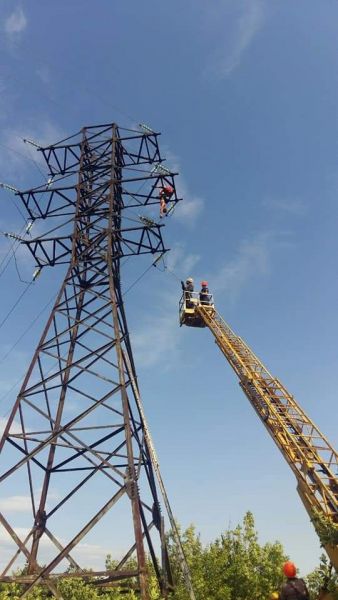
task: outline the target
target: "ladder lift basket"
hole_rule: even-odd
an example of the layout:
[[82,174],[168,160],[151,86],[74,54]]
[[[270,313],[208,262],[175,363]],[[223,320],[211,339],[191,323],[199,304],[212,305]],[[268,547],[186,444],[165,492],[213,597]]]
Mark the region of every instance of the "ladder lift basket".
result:
[[194,327],[202,328],[206,326],[201,316],[198,311],[198,307],[201,306],[207,310],[214,314],[215,310],[212,294],[208,303],[200,301],[199,292],[194,292],[184,291],[180,300],[179,305],[179,316],[180,326],[184,325]]

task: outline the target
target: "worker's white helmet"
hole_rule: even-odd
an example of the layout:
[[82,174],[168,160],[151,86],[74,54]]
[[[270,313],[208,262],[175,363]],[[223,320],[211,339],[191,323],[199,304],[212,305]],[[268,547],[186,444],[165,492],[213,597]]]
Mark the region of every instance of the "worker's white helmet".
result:
[[186,282],[193,283],[194,282],[193,278],[190,277],[186,279]]

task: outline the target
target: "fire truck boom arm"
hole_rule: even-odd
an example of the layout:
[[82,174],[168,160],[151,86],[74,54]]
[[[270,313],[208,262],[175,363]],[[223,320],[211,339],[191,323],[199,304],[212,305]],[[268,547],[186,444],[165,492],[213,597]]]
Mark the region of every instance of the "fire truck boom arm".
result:
[[[321,538],[322,543],[336,569],[338,570],[338,454],[277,378],[273,377],[242,339],[235,334],[213,307],[198,304],[194,309],[195,315],[211,330],[217,344],[239,378],[240,385],[251,404],[296,476],[298,492]],[[322,538],[318,522],[327,523],[333,532],[333,539]]]

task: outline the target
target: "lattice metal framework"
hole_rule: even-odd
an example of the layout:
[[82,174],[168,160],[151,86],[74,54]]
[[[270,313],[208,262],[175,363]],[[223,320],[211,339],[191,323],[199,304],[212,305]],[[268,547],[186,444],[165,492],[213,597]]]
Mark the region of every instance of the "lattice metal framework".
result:
[[[123,257],[150,254],[156,257],[165,251],[161,231],[163,225],[156,222],[151,212],[159,204],[159,188],[167,183],[173,187],[172,207],[178,200],[173,173],[163,167],[158,142],[158,134],[119,129],[116,124],[85,127],[79,134],[48,147],[40,148],[51,174],[46,185],[19,194],[30,218],[48,224],[48,230],[34,239],[22,241],[32,253],[39,268],[68,263],[66,275],[10,415],[0,443],[1,459],[0,481],[3,497],[15,494],[29,497],[29,514],[21,519],[19,529],[12,513],[0,514],[0,522],[12,541],[12,553],[0,577],[1,581],[19,581],[26,584],[22,598],[36,585],[43,583],[59,598],[56,584],[58,577],[71,575],[90,579],[103,586],[125,583],[139,590],[143,600],[148,600],[146,553],[150,555],[164,598],[171,583],[160,505],[143,417],[121,288],[120,262]],[[74,555],[73,550],[84,551],[83,539],[97,528],[113,549],[122,536],[124,556],[113,570],[87,573]],[[27,561],[27,573],[20,576],[10,575],[22,555]],[[163,558],[160,565],[157,558],[158,553]],[[134,216],[135,209],[144,215]]]
[[[324,436],[278,379],[273,377],[257,357],[241,338],[235,334],[214,308],[198,305],[195,309],[196,316],[202,319],[214,336],[217,344],[239,378],[241,387],[269,433],[293,471],[298,483],[298,492],[312,520],[316,511],[336,526],[338,525],[338,454]],[[338,545],[326,543],[325,548],[334,566],[338,570]]]

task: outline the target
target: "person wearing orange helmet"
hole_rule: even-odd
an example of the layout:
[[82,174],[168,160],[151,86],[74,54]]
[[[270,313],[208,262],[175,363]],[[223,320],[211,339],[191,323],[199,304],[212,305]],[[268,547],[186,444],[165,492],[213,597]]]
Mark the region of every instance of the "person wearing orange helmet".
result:
[[309,600],[309,593],[305,583],[303,579],[297,577],[297,570],[295,565],[292,561],[287,561],[283,566],[283,574],[287,577],[287,581],[283,584],[279,596],[280,600]]
[[203,305],[210,305],[212,301],[212,297],[209,291],[208,286],[208,282],[206,281],[202,281],[201,284],[201,290],[199,295],[200,303]]

